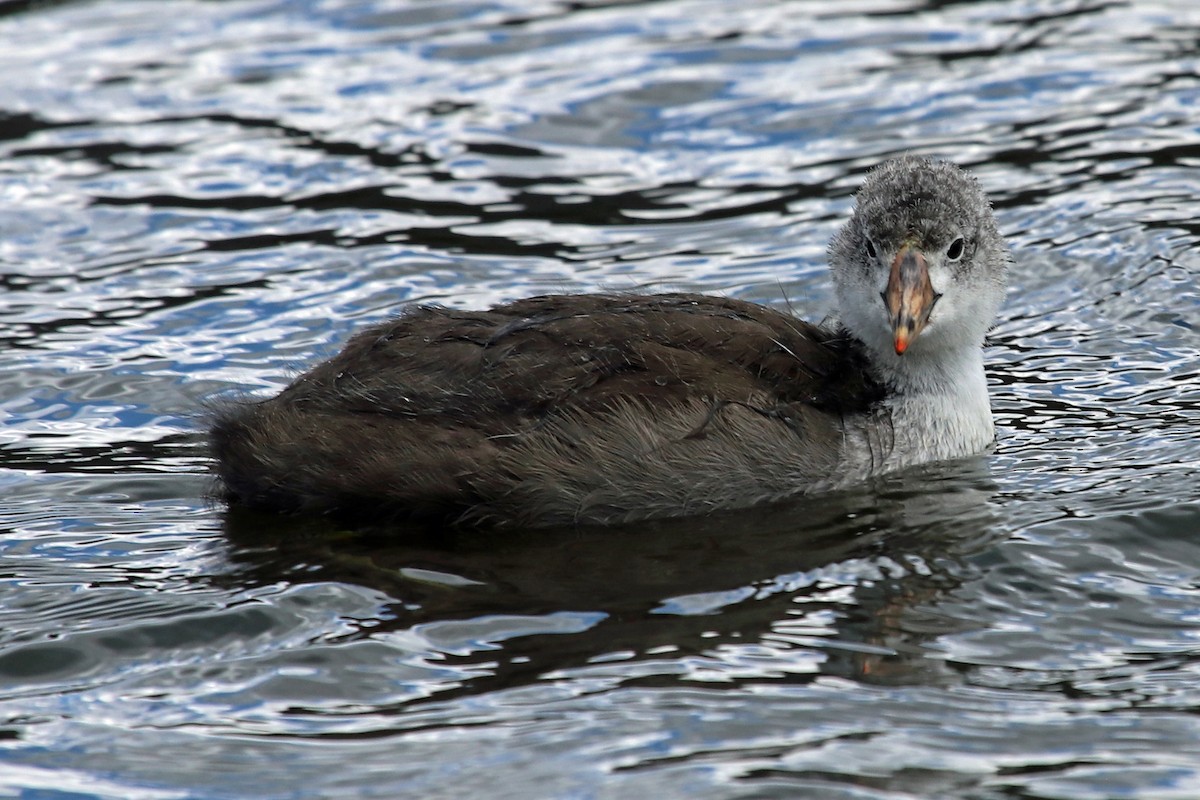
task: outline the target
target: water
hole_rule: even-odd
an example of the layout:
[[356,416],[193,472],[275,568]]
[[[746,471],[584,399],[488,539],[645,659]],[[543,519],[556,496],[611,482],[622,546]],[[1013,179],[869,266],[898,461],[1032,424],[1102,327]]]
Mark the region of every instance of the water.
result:
[[[654,2],[93,2],[6,3],[0,14],[0,372],[0,795],[31,798],[623,797],[756,798],[1194,798],[1200,796],[1200,301],[1199,13],[1190,2]],[[204,498],[210,482],[197,430],[203,401],[228,391],[272,392],[359,327],[418,300],[469,308],[542,291],[643,288],[705,289],[823,316],[831,304],[822,255],[865,168],[904,150],[947,157],[974,170],[989,190],[1016,255],[1012,290],[988,354],[1001,441],[994,455],[915,471],[785,509],[616,530],[479,534],[408,530],[353,532],[315,521],[227,515]]]

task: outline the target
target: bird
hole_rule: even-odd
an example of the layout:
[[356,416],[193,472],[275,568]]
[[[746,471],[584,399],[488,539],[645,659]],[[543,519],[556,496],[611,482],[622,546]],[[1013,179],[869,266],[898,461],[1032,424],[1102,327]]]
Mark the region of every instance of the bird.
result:
[[949,162],[905,154],[870,169],[855,195],[854,209],[827,246],[837,311],[822,324],[807,323],[788,311],[727,297],[684,292],[541,295],[475,311],[417,304],[352,336],[338,354],[304,372],[271,399],[229,401],[213,411],[208,432],[220,497],[231,505],[271,512],[330,515],[373,522],[425,521],[441,525],[505,528],[610,525],[730,511],[838,489],[914,465],[981,454],[995,441],[982,349],[1005,294],[1011,257],[986,195],[975,177]]

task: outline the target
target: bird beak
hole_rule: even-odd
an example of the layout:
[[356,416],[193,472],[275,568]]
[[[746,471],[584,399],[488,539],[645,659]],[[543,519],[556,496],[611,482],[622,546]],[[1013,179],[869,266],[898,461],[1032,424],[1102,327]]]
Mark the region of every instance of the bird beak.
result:
[[930,312],[940,295],[935,292],[930,281],[928,267],[924,253],[918,248],[909,244],[903,244],[892,262],[890,277],[883,295],[894,337],[894,347],[897,355],[903,355],[928,322]]

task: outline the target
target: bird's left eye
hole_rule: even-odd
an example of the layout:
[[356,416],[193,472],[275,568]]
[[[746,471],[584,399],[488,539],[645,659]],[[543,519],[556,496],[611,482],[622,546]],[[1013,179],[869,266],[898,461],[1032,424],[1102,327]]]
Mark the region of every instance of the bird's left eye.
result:
[[962,237],[958,237],[948,246],[946,253],[947,259],[951,261],[957,261],[962,257],[965,245]]

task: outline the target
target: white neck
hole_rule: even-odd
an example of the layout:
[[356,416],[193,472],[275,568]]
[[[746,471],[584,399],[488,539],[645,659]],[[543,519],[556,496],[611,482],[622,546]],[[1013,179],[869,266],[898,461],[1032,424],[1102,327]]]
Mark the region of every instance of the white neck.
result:
[[880,415],[867,415],[845,429],[841,478],[835,484],[848,484],[869,476],[894,471],[917,464],[959,458],[982,453],[994,442],[995,432],[988,395],[981,348],[965,347],[920,357],[915,349],[900,358],[893,353],[873,354],[871,362],[877,375],[889,388]]
[[995,433],[984,371],[982,349],[969,346],[933,354],[922,353],[917,347],[903,357],[888,353],[875,360],[876,370],[894,391],[885,403],[891,414],[894,445],[888,457],[888,469],[895,469],[909,464],[962,457],[982,452],[994,441]]

